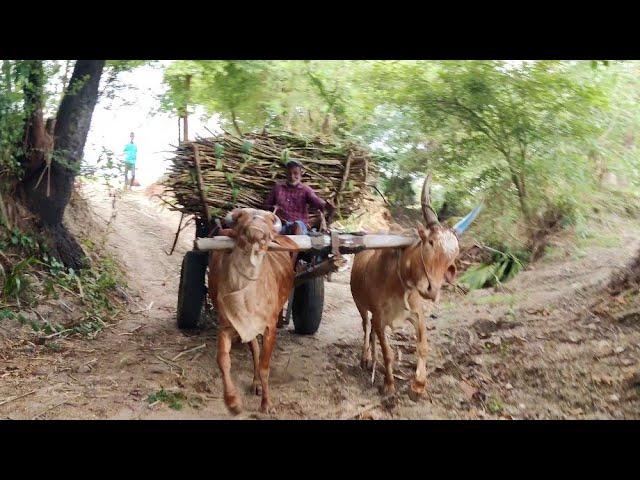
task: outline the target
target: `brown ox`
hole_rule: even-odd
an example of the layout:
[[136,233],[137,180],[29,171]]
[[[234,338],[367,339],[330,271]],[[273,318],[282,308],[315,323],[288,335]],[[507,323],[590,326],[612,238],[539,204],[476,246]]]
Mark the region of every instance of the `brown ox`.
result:
[[[354,300],[362,318],[364,337],[361,364],[362,368],[370,368],[375,362],[376,357],[374,332],[379,339],[385,363],[385,373],[384,394],[395,393],[393,371],[394,352],[387,342],[385,330],[387,326],[393,329],[410,320],[417,332],[417,370],[410,389],[419,396],[425,391],[427,343],[425,319],[422,308],[422,299],[437,301],[444,280],[452,283],[456,274],[455,260],[459,252],[458,239],[453,230],[439,224],[437,217],[430,205],[429,176],[424,181],[421,199],[423,216],[428,227],[418,226],[419,237],[414,244],[403,249],[369,250],[355,255],[351,276],[351,289]],[[372,314],[369,322],[368,311]]]
[[[234,210],[228,217],[234,227],[230,234],[237,242],[232,252],[214,252],[211,257],[209,279],[209,292],[217,307],[219,324],[217,361],[222,374],[225,404],[232,413],[237,414],[242,410],[242,401],[231,378],[230,369],[231,365],[230,352],[232,342],[238,338],[244,343],[248,343],[253,357],[254,375],[251,390],[258,395],[262,389],[261,412],[272,411],[269,395],[268,379],[270,358],[275,344],[277,318],[293,286],[294,274],[290,253],[267,251],[271,241],[290,247],[296,247],[288,237],[278,235],[281,227],[280,220],[272,213],[260,210],[244,208]],[[257,338],[258,334],[263,336],[261,354]]]

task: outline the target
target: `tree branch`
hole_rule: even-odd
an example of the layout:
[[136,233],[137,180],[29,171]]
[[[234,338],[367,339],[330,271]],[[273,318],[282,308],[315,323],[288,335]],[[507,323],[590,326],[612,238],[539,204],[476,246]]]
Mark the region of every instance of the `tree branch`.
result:
[[463,115],[458,114],[454,111],[456,107],[470,114],[473,120],[475,120],[474,126],[489,138],[493,143],[496,149],[505,155],[505,157],[509,157],[510,152],[499,139],[497,133],[494,128],[476,112],[472,109],[462,104],[458,100],[452,101],[440,100],[436,100],[436,102],[446,106],[447,105],[454,108],[453,114],[457,116],[461,120],[469,122],[469,118]]
[[237,122],[237,120],[235,112],[233,109],[231,109],[232,123],[234,127],[234,128],[238,134],[238,136],[242,136],[242,133]]

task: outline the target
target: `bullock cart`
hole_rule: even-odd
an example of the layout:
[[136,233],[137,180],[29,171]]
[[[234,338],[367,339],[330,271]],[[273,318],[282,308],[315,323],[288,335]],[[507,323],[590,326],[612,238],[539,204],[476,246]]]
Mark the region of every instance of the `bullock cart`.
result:
[[[401,235],[374,235],[333,231],[331,232],[312,232],[308,235],[287,235],[298,247],[285,248],[273,242],[268,249],[274,251],[299,251],[299,263],[304,261],[303,268],[298,270],[295,278],[294,289],[287,305],[286,317],[293,319],[295,331],[300,334],[313,334],[318,330],[321,320],[324,301],[324,279],[326,275],[336,271],[342,261],[341,254],[353,254],[368,249],[407,247],[416,241],[417,237]],[[183,259],[178,296],[177,319],[179,328],[195,328],[199,321],[207,290],[204,281],[211,251],[231,251],[235,244],[235,240],[224,235],[214,237],[196,237],[193,250],[186,253]]]
[[[305,169],[303,181],[312,187],[322,198],[331,199],[336,206],[338,218],[345,218],[363,208],[364,199],[372,199],[369,189],[376,181],[375,161],[368,151],[353,143],[335,144],[321,138],[307,138],[287,132],[248,134],[240,138],[226,133],[222,135],[182,142],[177,148],[164,184],[165,192],[161,196],[171,208],[182,213],[181,222],[174,243],[175,247],[184,216],[192,216],[197,226],[194,248],[183,257],[178,295],[177,322],[180,329],[190,329],[198,326],[207,293],[205,278],[211,251],[233,249],[234,239],[216,235],[223,226],[225,214],[235,208],[259,208],[276,181],[284,179],[284,163],[290,158],[301,159]],[[320,212],[310,211],[312,231],[307,236],[289,236],[296,244],[298,267],[293,290],[287,305],[286,323],[292,317],[297,334],[313,334],[319,329],[324,302],[324,277],[341,266],[341,254],[352,254],[367,249],[396,248],[411,245],[418,237],[398,235],[368,235],[355,232],[329,232]],[[271,249],[282,248],[272,243]]]
[[[178,327],[187,329],[197,327],[206,295],[204,280],[211,250],[228,249],[233,248],[233,241],[225,237],[212,237],[222,226],[226,213],[235,208],[259,208],[276,181],[285,179],[283,164],[290,158],[296,158],[304,164],[305,170],[303,181],[314,189],[321,198],[331,199],[337,208],[337,218],[346,218],[362,209],[365,198],[373,199],[368,187],[375,184],[377,174],[372,156],[367,150],[353,143],[337,144],[322,138],[309,138],[287,132],[253,133],[238,137],[226,133],[222,135],[183,142],[177,147],[165,182],[165,199],[172,209],[179,211],[184,215],[192,215],[196,223],[196,239],[193,250],[188,252],[183,259],[178,299],[177,316]],[[380,243],[382,237],[369,237],[351,233],[329,234],[320,212],[310,211],[311,231],[309,236],[292,237],[299,247],[297,276],[294,290],[287,305],[286,324],[291,317],[297,333],[312,334],[319,328],[324,303],[324,276],[337,269],[339,254],[353,253]]]
[[[270,251],[299,251],[298,260],[306,263],[306,268],[299,270],[295,277],[294,288],[287,307],[287,317],[293,317],[296,332],[302,334],[313,334],[318,330],[321,320],[324,301],[324,277],[337,269],[342,263],[341,254],[353,254],[370,249],[386,249],[405,248],[419,240],[419,236],[409,235],[379,234],[367,234],[355,232],[324,231],[326,232],[312,232],[308,235],[286,235],[297,246],[285,247],[273,242],[269,246]],[[197,236],[207,231],[201,227],[196,233],[193,250],[187,252],[183,260],[179,288],[177,315],[178,327],[187,329],[197,327],[207,290],[204,281],[211,251],[230,251],[234,248],[235,240],[227,236]],[[479,205],[452,228],[458,235],[465,231],[483,206]],[[197,224],[204,225],[201,219]]]

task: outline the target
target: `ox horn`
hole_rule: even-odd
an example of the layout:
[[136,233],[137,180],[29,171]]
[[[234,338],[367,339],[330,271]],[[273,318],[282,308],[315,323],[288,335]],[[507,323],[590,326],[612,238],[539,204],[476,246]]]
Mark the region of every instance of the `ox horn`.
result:
[[280,234],[280,232],[282,229],[282,224],[281,220],[277,215],[273,214],[275,218],[275,220],[273,226],[273,230],[276,235]]
[[225,218],[225,223],[227,227],[231,227],[235,226],[237,218],[239,217],[242,212],[246,210],[247,209],[241,208],[235,208],[228,213]]
[[457,235],[461,235],[470,225],[477,216],[482,209],[484,204],[479,204],[469,213],[463,218],[455,224],[453,228]]
[[427,227],[431,227],[439,224],[437,216],[431,205],[430,188],[431,176],[430,172],[425,179],[422,189],[421,198],[421,204],[423,216],[426,223]]

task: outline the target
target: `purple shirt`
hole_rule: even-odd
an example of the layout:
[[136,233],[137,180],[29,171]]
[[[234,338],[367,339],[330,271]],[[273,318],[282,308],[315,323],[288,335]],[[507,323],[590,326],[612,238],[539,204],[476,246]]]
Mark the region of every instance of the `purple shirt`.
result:
[[264,203],[264,210],[273,211],[274,207],[279,207],[276,213],[282,220],[291,222],[299,220],[308,225],[309,220],[308,205],[320,210],[325,208],[326,202],[318,197],[310,186],[300,183],[295,186],[291,186],[283,182],[277,182]]

